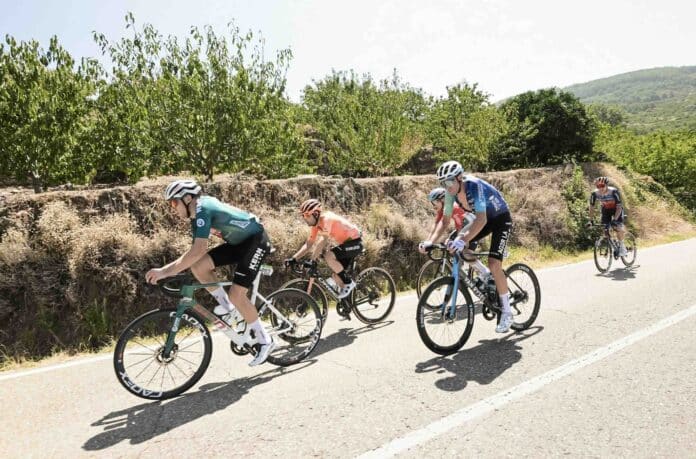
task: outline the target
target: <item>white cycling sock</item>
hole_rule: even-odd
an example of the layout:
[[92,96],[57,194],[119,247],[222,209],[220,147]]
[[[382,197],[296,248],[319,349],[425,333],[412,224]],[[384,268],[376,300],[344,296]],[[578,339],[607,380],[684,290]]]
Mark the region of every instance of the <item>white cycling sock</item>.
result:
[[209,293],[215,298],[219,305],[225,308],[229,312],[236,308],[231,302],[226,292],[223,287],[220,287],[215,290]]
[[264,328],[259,319],[249,325],[256,335],[259,343],[263,345],[270,343],[271,339],[270,335],[267,332]]
[[506,314],[512,313],[511,312],[511,310],[509,302],[509,292],[503,295],[499,295],[500,302],[502,307],[502,312]]
[[490,270],[478,259],[472,262],[469,262],[470,265],[479,272],[480,276],[481,277],[485,279],[491,276]]

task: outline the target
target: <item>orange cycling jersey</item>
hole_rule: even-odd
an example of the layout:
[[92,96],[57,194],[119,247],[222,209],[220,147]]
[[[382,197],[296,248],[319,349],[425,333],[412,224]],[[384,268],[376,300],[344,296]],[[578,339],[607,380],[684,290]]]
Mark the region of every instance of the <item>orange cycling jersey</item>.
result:
[[[456,203],[454,203],[453,208],[452,216],[451,217],[454,221],[456,230],[459,231],[463,228],[465,216],[467,212]],[[435,223],[439,223],[442,219],[443,215],[443,208],[437,212]]]
[[328,211],[321,214],[316,225],[312,227],[308,241],[312,242],[316,239],[317,235],[327,236],[334,240],[339,245],[349,240],[361,238],[361,234],[359,229],[345,218]]

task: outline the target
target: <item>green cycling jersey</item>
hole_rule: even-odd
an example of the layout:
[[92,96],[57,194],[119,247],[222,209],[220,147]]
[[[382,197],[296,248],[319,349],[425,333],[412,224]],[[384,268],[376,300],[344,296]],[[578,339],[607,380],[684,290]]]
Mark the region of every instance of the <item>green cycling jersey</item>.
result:
[[252,236],[262,232],[263,227],[255,215],[221,202],[216,198],[209,196],[201,196],[198,200],[195,217],[191,223],[193,238],[208,238],[213,229],[227,242],[234,245],[242,242]]

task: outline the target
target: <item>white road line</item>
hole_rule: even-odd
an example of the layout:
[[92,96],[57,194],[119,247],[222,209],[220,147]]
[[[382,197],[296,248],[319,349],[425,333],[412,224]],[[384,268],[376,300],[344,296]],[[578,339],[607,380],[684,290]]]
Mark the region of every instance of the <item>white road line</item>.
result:
[[[24,371],[11,371],[0,376],[0,381],[8,380],[40,373],[86,364],[112,359],[112,353],[109,354],[58,364],[43,367]],[[553,267],[535,270],[535,274],[539,274],[544,272],[557,270],[578,264],[591,262],[591,260],[585,260]],[[645,249],[643,252],[649,251],[671,245],[683,243],[690,241],[691,239],[677,241],[672,243],[655,246]],[[403,295],[397,295],[398,301],[416,299],[416,293],[410,293]]]
[[420,445],[454,428],[534,392],[549,384],[558,380],[572,373],[607,357],[643,339],[680,322],[696,314],[696,303],[690,307],[636,332],[536,377],[459,410],[407,435],[393,440],[376,449],[364,453],[360,458],[380,458],[391,457],[410,448]]

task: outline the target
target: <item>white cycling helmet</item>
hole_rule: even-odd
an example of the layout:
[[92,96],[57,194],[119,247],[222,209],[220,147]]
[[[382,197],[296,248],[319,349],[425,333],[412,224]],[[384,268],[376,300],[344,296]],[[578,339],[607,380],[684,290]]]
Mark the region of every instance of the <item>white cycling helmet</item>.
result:
[[443,188],[440,187],[432,189],[429,193],[428,198],[429,202],[435,202],[433,201],[444,199],[446,192],[447,191]]
[[464,172],[462,165],[457,161],[447,161],[440,166],[437,170],[436,174],[437,176],[437,180],[441,182],[445,180],[451,180]]
[[169,201],[173,199],[180,199],[187,195],[198,196],[202,190],[201,186],[195,180],[177,180],[168,185],[165,191],[165,200]]

